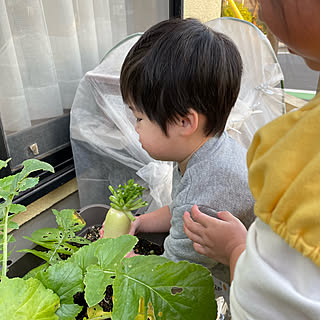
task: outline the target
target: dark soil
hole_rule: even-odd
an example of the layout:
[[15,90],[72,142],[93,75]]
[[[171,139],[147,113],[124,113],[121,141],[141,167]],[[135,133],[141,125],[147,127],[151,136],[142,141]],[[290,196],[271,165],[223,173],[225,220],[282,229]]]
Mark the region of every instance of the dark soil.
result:
[[[138,242],[134,248],[134,253],[142,255],[160,255],[163,253],[164,249],[158,245],[151,242],[147,240],[139,238]],[[112,311],[113,304],[112,300],[113,290],[111,284],[106,289],[104,298],[99,304],[103,309],[106,312]],[[78,293],[74,296],[74,302],[79,305],[84,306],[82,311],[78,315],[75,320],[83,320],[87,315],[87,306],[86,302],[84,298],[84,292]],[[90,241],[93,242],[100,238],[99,232],[102,226],[92,226],[87,229],[84,237]]]

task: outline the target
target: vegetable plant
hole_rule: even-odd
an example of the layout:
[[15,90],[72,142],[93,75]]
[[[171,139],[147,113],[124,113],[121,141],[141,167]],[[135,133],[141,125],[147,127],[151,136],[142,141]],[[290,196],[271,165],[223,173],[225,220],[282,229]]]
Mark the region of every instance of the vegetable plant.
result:
[[[56,313],[59,319],[74,319],[80,311],[82,307],[74,303],[73,296],[78,292],[84,292],[86,302],[88,306],[88,319],[105,319],[112,318],[112,320],[129,319],[146,319],[152,312],[153,319],[211,319],[215,317],[216,311],[213,280],[209,271],[200,265],[189,263],[185,261],[176,263],[159,256],[138,256],[130,258],[124,258],[132,249],[137,242],[137,238],[130,235],[124,235],[117,238],[102,239],[82,247],[68,259],[39,272],[32,276],[41,282],[45,288],[52,290],[60,299]],[[97,305],[104,297],[104,293],[108,285],[113,285],[113,312],[105,312]],[[16,304],[17,309],[29,303],[27,298],[21,302],[11,301],[12,297],[8,300],[3,296],[0,285],[0,319],[2,307],[1,298],[4,305],[9,302]]]
[[107,213],[104,224],[104,231],[103,238],[115,238],[121,235],[127,234],[130,229],[131,222],[135,220],[135,218],[131,211],[136,210],[147,205],[147,202],[142,200],[142,195],[145,188],[134,182],[131,178],[126,184],[122,185],[120,183],[119,188],[115,189],[111,186],[108,187],[112,194],[109,198],[111,202],[110,203],[111,208]]
[[[177,263],[160,256],[140,256],[125,258],[139,240],[135,236],[123,235],[116,238],[101,239],[89,244],[74,233],[80,230],[86,225],[74,210],[52,211],[56,216],[58,228],[47,228],[34,232],[30,238],[35,243],[43,246],[49,250],[44,256],[34,251],[31,252],[46,259],[46,263],[30,272],[23,278],[7,278],[6,273],[6,263],[8,255],[5,249],[10,238],[7,234],[8,228],[18,227],[11,219],[10,213],[16,214],[26,209],[22,206],[13,204],[13,197],[20,192],[36,185],[38,178],[28,178],[29,173],[39,170],[54,171],[50,165],[36,160],[27,160],[22,171],[16,175],[0,179],[0,195],[4,201],[0,204],[1,222],[2,275],[0,285],[0,319],[43,320],[74,320],[84,307],[74,302],[74,295],[83,293],[87,307],[85,319],[106,319],[119,320],[127,319],[146,320],[148,315],[151,320],[180,319],[214,319],[216,314],[216,303],[214,297],[214,285],[210,272],[202,266],[184,261]],[[105,311],[98,305],[104,298],[105,290],[111,284],[113,288],[113,311]],[[131,210],[142,205],[143,201],[131,200]],[[58,259],[59,253],[68,253],[69,258],[65,260]],[[70,248],[70,242],[83,245],[80,249]],[[133,190],[134,182],[128,182],[129,189]],[[0,164],[3,168],[9,162],[4,160]],[[138,191],[141,196],[141,186]],[[125,203],[120,202],[123,208]]]
[[46,261],[45,265],[41,266],[41,268],[45,268],[62,260],[61,254],[68,256],[70,256],[80,248],[73,244],[78,244],[83,245],[91,242],[83,237],[81,237],[76,235],[77,232],[83,229],[86,224],[82,217],[74,209],[65,209],[59,212],[53,208],[52,213],[56,216],[57,228],[42,228],[37,230],[32,233],[31,237],[23,237],[26,239],[47,249],[47,251],[41,251],[33,249],[27,249],[19,250],[18,252],[32,253]]
[[[18,224],[12,221],[12,218],[16,215],[26,210],[25,206],[18,204],[13,204],[13,199],[21,192],[29,189],[35,186],[39,182],[39,177],[29,177],[30,173],[40,170],[54,172],[53,168],[50,164],[34,159],[30,159],[23,162],[23,168],[19,173],[0,179],[0,199],[3,201],[0,205],[0,250],[2,253],[0,256],[2,267],[1,277],[4,278],[7,272],[7,261],[10,251],[8,254],[7,248],[8,242],[13,242],[15,241],[12,235],[8,235],[8,228],[15,229],[19,228]],[[0,169],[6,167],[11,159],[5,160],[7,161],[0,160]]]

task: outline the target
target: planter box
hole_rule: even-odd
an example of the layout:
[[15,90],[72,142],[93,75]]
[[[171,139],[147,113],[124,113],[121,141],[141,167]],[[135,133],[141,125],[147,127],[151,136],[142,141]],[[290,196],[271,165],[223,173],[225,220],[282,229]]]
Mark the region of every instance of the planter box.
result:
[[[22,277],[28,272],[39,265],[44,262],[43,260],[30,253],[22,253],[10,256],[10,260],[13,261],[8,267],[8,277]],[[80,231],[79,235],[84,235],[89,227],[96,225],[102,225],[108,210],[110,209],[110,206],[100,204],[90,205],[83,208],[78,212],[83,218],[86,222],[86,227]],[[162,246],[165,238],[169,233],[141,233],[137,235],[139,239],[140,238],[147,240],[160,246]],[[21,229],[15,231],[15,236],[16,238],[20,231],[24,235],[31,236],[31,234],[27,234]],[[23,239],[19,241],[23,241],[27,244],[30,241]],[[52,225],[48,226],[40,226],[43,227],[52,227]],[[55,218],[52,213],[53,220]],[[37,249],[38,249],[42,248],[38,246]],[[33,245],[32,248],[37,247]],[[55,223],[54,227],[57,225]]]

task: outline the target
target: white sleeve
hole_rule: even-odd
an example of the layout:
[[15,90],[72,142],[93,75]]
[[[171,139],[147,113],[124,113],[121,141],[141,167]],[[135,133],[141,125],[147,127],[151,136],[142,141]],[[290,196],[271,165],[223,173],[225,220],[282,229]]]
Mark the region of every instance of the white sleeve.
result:
[[241,255],[237,263],[235,271],[234,279],[231,286],[230,299],[231,314],[233,320],[243,319],[266,320],[274,319],[281,320],[297,320],[305,319],[320,320],[320,268],[315,265],[311,260],[305,257],[299,252],[290,247],[280,236],[273,232],[269,226],[257,218],[255,222],[250,226],[247,238],[246,250]]

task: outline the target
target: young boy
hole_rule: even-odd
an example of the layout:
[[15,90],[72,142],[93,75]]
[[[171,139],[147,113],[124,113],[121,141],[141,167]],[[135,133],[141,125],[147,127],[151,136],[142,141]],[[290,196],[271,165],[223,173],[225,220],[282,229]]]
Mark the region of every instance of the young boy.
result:
[[212,270],[213,274],[222,280],[228,280],[227,267],[219,265],[213,260],[196,252],[193,247],[192,242],[183,231],[183,214],[197,202],[203,212],[211,216],[216,216],[217,211],[228,209],[248,227],[254,219],[253,211],[254,201],[247,184],[246,150],[230,137],[224,130],[228,116],[236,101],[239,90],[242,71],[242,63],[240,55],[234,43],[224,35],[215,32],[195,19],[175,19],[161,22],[147,30],[129,52],[123,64],[120,79],[120,85],[123,98],[136,117],[136,130],[143,148],[155,159],[176,162],[173,175],[172,203],[155,211],[139,216],[132,225],[130,233],[135,234],[139,232],[170,232],[164,243],[164,256],[174,261],[184,260],[201,264]]

